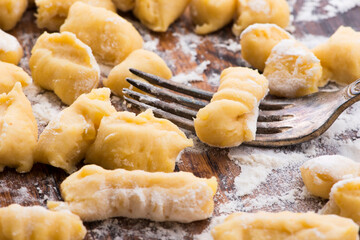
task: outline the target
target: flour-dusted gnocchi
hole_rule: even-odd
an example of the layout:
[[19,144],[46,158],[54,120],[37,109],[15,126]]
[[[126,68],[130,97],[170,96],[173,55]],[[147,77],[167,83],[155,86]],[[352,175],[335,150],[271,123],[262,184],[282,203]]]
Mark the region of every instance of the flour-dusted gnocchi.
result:
[[232,31],[236,36],[240,35],[242,31],[250,25],[257,23],[272,23],[284,28],[289,25],[290,17],[290,12],[288,4],[286,0],[237,0],[237,19],[233,26]]
[[16,82],[20,82],[23,87],[25,87],[29,85],[32,81],[29,75],[21,68],[12,64],[0,61],[0,94],[2,93],[6,93],[10,92],[13,88]]
[[269,239],[284,240],[288,239],[305,240],[340,240],[358,240],[358,235],[359,227],[350,219],[332,215],[325,216],[311,212],[304,213],[282,212],[275,213],[261,212],[255,213],[234,213],[227,217],[224,222],[214,227],[211,232],[214,240],[252,240]]
[[125,12],[126,11],[132,10],[133,9],[135,4],[135,0],[112,0],[118,9]]
[[169,26],[183,13],[190,1],[191,0],[178,0],[174,1],[164,0],[135,0],[135,5],[133,11],[134,15],[141,21],[141,23],[151,30],[157,32],[166,32]]
[[7,207],[0,208],[0,239],[13,240],[30,240],[34,239],[39,240],[53,240],[57,239],[66,240],[83,240],[86,234],[86,229],[79,217],[68,211],[52,211],[40,206],[25,207],[15,204],[13,204]]
[[28,3],[28,0],[1,0],[0,3],[0,29],[7,31],[13,29],[20,20],[27,7]]
[[307,189],[311,194],[325,198],[329,198],[329,194],[332,187],[335,183],[346,178],[352,178],[360,176],[360,164],[348,158],[338,155],[326,155],[306,161],[300,168],[303,181]]
[[270,94],[278,96],[291,98],[304,96],[318,91],[318,87],[322,76],[322,67],[319,60],[307,47],[293,39],[285,39],[278,43],[272,50],[265,64],[264,75],[269,81],[269,86]]
[[70,9],[68,17],[60,29],[61,32],[68,31],[74,33],[81,41],[90,46],[95,56],[99,62],[109,65],[117,65],[127,57],[134,50],[142,48],[143,42],[142,37],[132,25],[132,24],[117,14],[103,8],[96,7],[80,2],[76,2]]
[[133,171],[129,171],[121,169],[113,170],[107,170],[95,165],[86,165],[63,181],[61,185],[61,193],[65,202],[48,202],[48,207],[54,210],[67,209],[79,216],[84,221],[92,221],[101,220],[113,217],[145,218],[156,221],[175,221],[187,223],[193,221],[202,220],[211,217],[214,209],[214,202],[213,198],[217,189],[217,181],[215,177],[209,179],[199,178],[190,173],[186,172],[165,173],[161,172],[151,173],[139,170]]
[[29,63],[34,83],[48,90],[53,90],[55,93],[64,103],[69,105],[75,101],[81,94],[90,92],[90,91],[98,86],[100,75],[100,70],[90,48],[78,39],[74,34],[67,32],[49,34],[45,32],[38,39],[32,50],[32,54]]
[[22,91],[21,83],[17,82],[11,91],[7,95],[6,93],[0,94],[0,107],[1,111],[0,118],[0,171],[3,171],[4,167],[9,167],[16,168],[16,171],[21,172],[26,172],[30,171],[33,165],[33,156],[37,141],[38,135],[37,123],[33,114],[31,104]]
[[241,48],[241,54],[242,58],[248,62],[252,66],[260,71],[264,71],[265,63],[271,52],[274,46],[278,44],[281,40],[288,39],[292,39],[291,35],[281,28],[274,24],[253,24],[246,28],[241,34],[240,40]]
[[190,7],[191,16],[192,20],[195,25],[195,30],[194,28],[195,33],[200,34],[206,34],[217,31],[232,21],[234,15],[236,10],[236,0],[191,0]]
[[330,80],[334,81],[340,84],[349,84],[356,80],[360,77],[360,48],[358,43],[360,42],[360,32],[355,31],[350,27],[345,27],[341,26],[325,43],[321,44],[313,49],[314,54],[320,59],[324,71],[322,79],[322,85],[324,85]]
[[[169,79],[172,77],[172,73],[166,64],[163,59],[153,52],[141,49],[138,49],[133,52],[122,62],[118,65],[112,69],[107,79],[103,81],[104,86],[108,87],[117,95],[121,96],[124,94],[122,92],[123,88],[133,88],[126,80],[126,78],[130,78],[140,80],[143,78],[138,77],[130,72],[128,68],[133,68],[152,74],[156,75],[165,79]],[[132,90],[140,91],[136,87]]]
[[258,114],[258,109],[259,101],[268,93],[268,83],[267,79],[256,71],[248,68],[240,67],[226,68],[221,74],[220,79],[220,85],[218,91],[214,95],[210,103],[199,111],[194,122],[196,133],[200,140],[212,146],[221,147],[231,147],[240,145],[243,141],[250,141],[255,139],[256,125]]
[[107,88],[93,89],[90,93],[81,95],[71,106],[63,110],[55,119],[51,120],[40,136],[35,153],[35,160],[42,163],[49,164],[53,166],[61,168],[70,173],[76,170],[76,166],[85,156],[86,152],[95,139],[100,122],[104,116],[108,116],[112,113],[117,112],[110,102],[110,90]]
[[59,31],[60,27],[64,22],[68,15],[68,12],[71,6],[76,2],[80,1],[93,6],[100,7],[107,9],[111,11],[116,12],[115,6],[111,0],[60,0],[62,1],[56,0],[36,0],[35,2],[37,6],[37,26],[40,28],[45,28],[51,31]]
[[185,134],[175,125],[168,120],[155,117],[150,109],[136,116],[133,112],[121,112],[115,113],[103,119],[100,125],[96,139],[87,152],[85,163],[90,163],[99,165],[107,169],[123,168],[129,170],[143,170],[153,172],[170,172],[174,171],[176,159],[181,151],[187,147],[193,146],[192,140],[186,138]]
[[0,29],[0,61],[10,63],[17,65],[20,61],[23,55],[23,49],[17,39],[11,35],[5,32]]

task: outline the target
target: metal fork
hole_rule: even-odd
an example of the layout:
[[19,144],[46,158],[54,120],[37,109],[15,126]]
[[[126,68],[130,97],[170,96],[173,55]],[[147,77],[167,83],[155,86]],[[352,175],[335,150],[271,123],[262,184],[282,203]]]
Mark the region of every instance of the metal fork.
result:
[[[314,139],[326,131],[343,111],[354,103],[360,100],[360,78],[358,80],[347,86],[339,90],[331,92],[318,92],[304,97],[293,99],[277,98],[269,95],[259,104],[260,111],[257,124],[256,140],[244,143],[251,146],[276,147],[293,145]],[[194,127],[193,120],[196,116],[198,110],[208,104],[212,97],[213,93],[165,80],[157,76],[134,69],[129,69],[132,73],[148,82],[136,80],[129,78],[126,79],[131,85],[153,96],[145,95],[129,89],[123,89],[124,97],[127,102],[141,109],[151,108],[155,115],[168,119],[180,127],[194,131]]]

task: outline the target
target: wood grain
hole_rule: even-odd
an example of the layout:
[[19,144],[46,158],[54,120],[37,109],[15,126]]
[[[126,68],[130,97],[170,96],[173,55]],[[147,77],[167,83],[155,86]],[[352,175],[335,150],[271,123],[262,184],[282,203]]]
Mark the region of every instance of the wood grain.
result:
[[[151,37],[159,39],[158,50],[163,52],[162,57],[169,62],[176,58],[174,66],[170,66],[175,75],[193,69],[203,61],[209,60],[210,64],[203,75],[204,79],[214,73],[220,74],[221,70],[229,66],[245,65],[240,56],[240,52],[235,53],[227,50],[217,48],[215,44],[231,39],[236,40],[231,31],[231,25],[204,38],[197,48],[197,58],[195,62],[190,60],[190,56],[180,51],[175,33],[188,34],[193,31],[188,12],[172,25],[167,33],[151,33]],[[67,175],[62,170],[40,164],[36,164],[30,173],[20,174],[11,169],[6,169],[0,176],[0,205],[3,207],[15,202],[26,206],[37,205],[46,206],[46,199],[61,200],[59,185]],[[196,176],[203,177],[217,176],[219,183],[219,190],[215,199],[217,205],[224,203],[228,200],[229,192],[234,191],[234,178],[241,173],[241,168],[227,158],[228,151],[214,148],[209,148],[197,142],[196,147],[185,152],[177,166],[177,170],[193,172]],[[157,227],[160,226],[164,229],[180,229],[185,232],[183,239],[192,239],[194,235],[202,232],[209,224],[209,220],[196,222],[191,224],[163,223],[154,225],[152,221],[120,218],[90,223],[85,224],[88,230],[87,239],[122,239],[144,239],[150,230],[155,236],[146,239],[157,239]],[[339,16],[317,22],[302,22],[295,25],[296,29],[294,33],[295,37],[301,37],[308,33],[329,36],[341,25],[348,25],[360,31],[360,8],[355,8]],[[43,31],[37,28],[35,24],[34,10],[28,10],[16,28],[10,32],[20,40],[25,51],[25,55],[20,64],[30,75],[28,64],[31,50],[37,38]],[[278,192],[276,183],[263,185],[253,194],[238,201],[244,200],[255,197],[263,192],[271,191]],[[299,207],[287,206],[287,209],[296,211],[313,210],[315,205],[323,202],[319,200],[316,204],[305,204]],[[193,83],[194,87],[215,91],[216,87],[210,85],[205,81]],[[295,6],[294,15],[296,16],[298,8],[302,6],[303,0],[298,0]],[[120,101],[112,101],[118,109],[123,109]],[[133,21],[138,22],[131,14],[121,14]],[[297,146],[286,148],[287,151],[296,151]],[[216,206],[215,215],[220,215],[219,210]],[[299,183],[301,188],[301,179],[296,179]],[[39,126],[40,132],[45,126]],[[327,153],[332,153],[330,148]],[[275,209],[263,209],[273,211]],[[166,239],[172,239],[171,235]]]

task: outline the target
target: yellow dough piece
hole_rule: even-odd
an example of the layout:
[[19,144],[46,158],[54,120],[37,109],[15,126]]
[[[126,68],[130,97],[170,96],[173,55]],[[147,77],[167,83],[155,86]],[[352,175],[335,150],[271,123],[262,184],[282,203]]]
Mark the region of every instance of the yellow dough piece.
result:
[[142,170],[152,172],[170,172],[174,171],[176,158],[184,148],[193,146],[192,140],[186,138],[185,134],[175,125],[168,120],[155,117],[150,109],[136,116],[133,112],[118,112],[104,118],[101,122],[95,142],[89,149],[87,153],[85,163],[90,163],[99,165],[107,169],[123,168],[129,170]]
[[57,239],[66,240],[83,240],[86,234],[86,229],[79,217],[68,211],[58,211],[58,212],[47,210],[46,208],[39,206],[25,207],[15,204],[13,204],[7,207],[0,208],[0,239],[9,240],[53,240]]
[[269,86],[270,94],[282,97],[294,98],[304,96],[318,91],[319,82],[322,76],[322,68],[319,60],[307,47],[293,39],[286,39],[278,43],[272,50],[270,55],[265,64],[264,76],[269,80]]
[[360,178],[358,177],[356,178],[352,178],[340,181],[335,184],[332,188],[330,193],[330,197],[328,203],[321,209],[320,213],[325,214],[336,214],[343,217],[350,218],[360,225],[360,197],[359,193],[360,187]]
[[0,61],[11,63],[17,65],[20,61],[23,55],[23,50],[17,39],[11,35],[5,32],[0,29]]
[[176,19],[180,17],[190,2],[190,0],[178,0],[174,1],[164,0],[135,0],[135,5],[133,11],[134,15],[141,21],[141,23],[151,30],[157,32],[166,32],[168,28]]
[[99,67],[89,47],[78,39],[74,34],[67,32],[49,34],[45,32],[38,39],[32,50],[32,55],[30,59],[29,64],[34,82],[38,85],[48,90],[53,90],[58,97],[66,104],[71,105],[82,93],[88,93],[93,89],[97,87],[99,83],[100,73]]
[[166,64],[163,59],[153,52],[141,49],[138,49],[133,52],[122,62],[118,65],[112,69],[107,79],[103,81],[104,86],[109,87],[115,95],[123,96],[122,89],[127,87],[136,91],[141,91],[136,88],[133,89],[131,85],[126,81],[126,78],[130,78],[140,80],[143,78],[138,77],[130,72],[128,68],[134,68],[142,71],[148,73],[156,75],[165,79],[171,79],[172,75],[171,71]]
[[0,95],[0,171],[3,171],[5,166],[15,168],[17,172],[26,172],[30,171],[33,165],[33,156],[37,141],[38,135],[37,123],[33,114],[31,104],[24,94],[21,85],[18,81],[12,90],[8,94],[4,93]]
[[48,208],[56,210],[67,209],[79,216],[84,221],[95,221],[115,217],[144,218],[156,221],[174,221],[186,223],[206,219],[212,216],[214,205],[213,197],[217,189],[217,181],[215,177],[209,179],[199,178],[188,172],[165,173],[159,172],[155,173],[151,173],[139,170],[129,171],[121,169],[113,170],[107,170],[95,165],[87,165],[65,179],[61,185],[61,195],[65,202],[48,202]]
[[260,71],[264,71],[266,61],[270,55],[272,49],[276,45],[281,41],[285,39],[292,39],[293,37],[283,29],[274,24],[253,24],[246,28],[242,33],[240,38],[241,50],[241,54],[242,58],[248,62],[252,66]]
[[321,44],[313,49],[314,54],[320,59],[322,67],[324,68],[324,74],[321,85],[325,85],[330,79],[340,84],[349,84],[360,78],[360,50],[359,46],[360,38],[360,32],[355,31],[350,27],[345,27],[341,26],[325,43]]
[[110,102],[110,90],[107,88],[93,89],[89,94],[83,94],[69,107],[63,110],[56,118],[52,120],[40,135],[35,154],[35,160],[42,163],[49,164],[53,166],[61,168],[70,173],[76,170],[76,166],[85,156],[86,152],[95,139],[100,122],[104,116],[108,116],[112,113],[117,112]]
[[195,25],[195,33],[200,34],[206,34],[217,31],[232,21],[234,15],[236,10],[236,0],[191,0],[190,7],[191,16],[192,20]]
[[113,0],[114,3],[118,9],[124,12],[128,11],[133,9],[135,4],[135,0]]
[[69,15],[64,24],[60,28],[61,32],[67,31],[72,32],[82,41],[90,46],[95,56],[100,63],[111,65],[117,65],[127,57],[134,50],[142,48],[143,42],[142,37],[132,25],[132,24],[123,18],[116,14],[103,8],[94,7],[81,2],[77,2],[70,7]]
[[289,24],[290,18],[290,12],[288,4],[286,0],[237,0],[237,14],[236,21],[233,26],[232,31],[236,36],[240,35],[243,30],[249,26],[255,23],[272,23],[277,25],[282,28],[286,28]]
[[113,12],[117,12],[115,6],[111,0],[52,0],[35,0],[37,7],[37,26],[40,28],[45,28],[51,31],[59,31],[60,27],[64,22],[68,15],[68,12],[71,6],[76,2],[80,1],[93,6],[100,7],[107,9]]
[[329,194],[332,187],[335,183],[346,178],[351,178],[355,177],[360,176],[360,164],[348,158],[338,155],[327,155],[312,159],[307,161],[300,167],[302,178],[307,189],[311,194],[325,198],[329,198]]
[[27,7],[28,3],[28,0],[1,0],[0,3],[0,29],[7,31],[13,29],[20,20]]
[[268,93],[268,83],[267,79],[256,71],[248,68],[240,67],[226,68],[221,74],[220,79],[220,85],[218,91],[214,95],[210,103],[199,111],[194,121],[195,129],[197,135],[201,141],[209,145],[219,147],[232,147],[240,145],[243,141],[250,141],[255,139],[256,125],[258,114],[258,107],[259,101]]
[[359,240],[358,235],[359,227],[352,220],[334,215],[321,215],[311,212],[303,213],[281,212],[276,213],[260,212],[255,213],[236,213],[232,214],[225,219],[224,223],[218,225],[210,231],[214,240],[291,240],[341,240]]
[[0,93],[6,93],[10,92],[13,88],[16,82],[20,82],[23,87],[28,86],[32,81],[29,75],[21,68],[12,64],[0,61]]

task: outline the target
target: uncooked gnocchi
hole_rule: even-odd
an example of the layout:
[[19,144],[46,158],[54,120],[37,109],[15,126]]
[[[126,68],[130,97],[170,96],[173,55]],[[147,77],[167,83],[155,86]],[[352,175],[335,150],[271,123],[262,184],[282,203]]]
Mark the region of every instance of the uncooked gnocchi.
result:
[[38,39],[32,50],[32,55],[30,59],[29,64],[34,82],[38,85],[48,90],[53,90],[58,97],[66,104],[71,105],[82,93],[87,93],[98,86],[100,75],[100,70],[90,48],[78,39],[74,34],[67,32],[49,34],[45,32]]
[[217,181],[215,177],[209,179],[199,178],[188,172],[163,173],[161,172],[151,173],[139,170],[133,171],[129,171],[121,169],[113,170],[105,170],[98,166],[94,165],[87,165],[65,179],[61,185],[61,193],[65,202],[48,202],[49,209],[58,210],[65,209],[69,210],[80,217],[83,221],[95,221],[115,217],[143,218],[158,221],[174,221],[186,223],[206,219],[212,216],[214,206],[214,202],[213,198],[217,189]]
[[272,50],[265,64],[264,75],[269,81],[269,86],[270,94],[277,96],[292,98],[304,96],[318,91],[318,86],[322,76],[322,68],[319,60],[307,47],[293,39],[285,39],[278,43]]
[[248,62],[252,66],[260,71],[264,71],[265,63],[269,56],[274,46],[284,39],[292,39],[291,35],[281,28],[274,24],[253,24],[246,28],[242,33],[240,38],[241,50],[241,54],[242,58]]
[[100,122],[104,116],[108,116],[112,113],[117,112],[110,102],[110,90],[107,88],[93,89],[89,94],[83,94],[69,107],[62,111],[57,117],[51,121],[40,135],[35,154],[35,160],[42,163],[49,164],[53,166],[61,168],[70,173],[76,170],[76,166],[85,156],[86,152],[95,139]]
[[28,0],[1,0],[0,3],[0,29],[7,31],[13,29],[20,20],[27,7],[28,3]]
[[96,139],[87,152],[85,163],[90,163],[99,165],[107,169],[123,168],[129,170],[143,170],[153,172],[170,172],[174,171],[176,159],[181,151],[187,147],[193,146],[192,140],[186,138],[185,134],[175,125],[168,120],[155,117],[150,109],[136,116],[133,112],[118,112],[104,118],[101,122]]
[[13,240],[27,240],[34,239],[38,240],[42,239],[47,240],[53,240],[57,239],[66,240],[83,240],[86,234],[86,229],[79,217],[68,211],[50,211],[40,206],[25,207],[15,204],[13,204],[7,207],[0,208],[0,239]]
[[[166,64],[163,59],[156,54],[152,52],[142,49],[138,49],[133,52],[122,62],[118,65],[112,69],[107,79],[103,81],[104,86],[109,87],[112,91],[114,93],[119,96],[123,96],[122,92],[123,88],[128,88],[132,89],[132,87],[126,80],[126,78],[130,78],[139,80],[143,79],[133,74],[129,70],[129,68],[134,68],[142,71],[148,73],[156,75],[165,79],[171,79],[172,75],[171,71]],[[136,87],[132,90],[140,91]]]
[[151,30],[157,32],[166,32],[168,28],[176,19],[180,17],[186,8],[190,1],[191,0],[178,0],[174,1],[164,0],[135,0],[135,5],[133,11],[134,15],[141,21],[141,23]]
[[12,90],[8,94],[4,93],[0,95],[0,107],[1,111],[0,118],[0,171],[3,171],[5,166],[15,168],[17,172],[26,172],[30,171],[33,165],[33,156],[37,141],[38,135],[37,123],[33,114],[31,104],[24,94],[21,85],[18,81]]
[[191,16],[192,20],[195,25],[195,30],[194,28],[195,33],[200,34],[206,34],[217,31],[232,21],[236,8],[236,0],[191,0],[190,4],[190,8]]
[[255,23],[272,23],[284,28],[289,25],[290,17],[290,12],[288,4],[286,0],[237,0],[237,14],[236,21],[233,26],[232,31],[236,36],[240,35],[243,30],[249,26]]
[[308,191],[315,196],[319,196],[323,198],[329,198],[329,194],[332,187],[335,183],[346,178],[351,178],[355,177],[360,176],[360,164],[348,158],[342,156],[336,155],[326,155],[309,160],[304,163],[300,168],[303,181]]
[[56,0],[36,0],[35,2],[37,6],[37,26],[40,28],[45,28],[51,31],[59,31],[60,27],[64,22],[68,15],[68,12],[70,8],[75,2],[80,1],[93,6],[100,7],[107,9],[111,11],[116,12],[115,6],[111,0],[60,0],[62,1]]
[[301,240],[354,240],[358,239],[359,226],[349,219],[333,215],[324,216],[311,212],[303,213],[281,212],[276,213],[260,212],[255,213],[238,213],[232,214],[226,218],[224,222],[214,227],[211,232],[214,240],[257,240],[264,239],[288,240],[292,239]]
[[325,43],[321,44],[313,49],[314,54],[320,59],[322,67],[324,68],[324,71],[321,85],[325,85],[330,79],[340,84],[349,84],[360,78],[360,50],[359,46],[360,38],[360,32],[356,32],[350,27],[345,27],[341,26]]
[[112,0],[118,9],[125,12],[126,11],[132,10],[133,9],[135,4],[135,0]]
[[117,14],[103,8],[95,7],[89,5],[81,2],[77,2],[71,6],[68,17],[60,29],[61,32],[68,31],[74,33],[81,41],[90,46],[96,58],[101,63],[114,66],[118,64],[122,61],[134,50],[142,48],[143,42],[142,37],[132,25],[132,24]]
[[250,141],[255,139],[256,125],[258,114],[258,109],[259,101],[268,93],[268,83],[267,79],[256,71],[248,68],[240,67],[226,68],[221,74],[220,79],[220,85],[218,91],[214,95],[210,103],[199,111],[194,122],[196,133],[200,140],[212,146],[221,147],[232,147],[240,145],[243,141]]
[[0,29],[0,61],[10,63],[17,65],[20,61],[23,55],[23,50],[17,39],[11,35],[5,32]]
[[12,64],[0,61],[0,77],[1,75],[0,82],[0,93],[6,93],[10,92],[13,88],[16,82],[20,82],[23,87],[25,87],[29,85],[32,81],[29,75],[21,68]]

